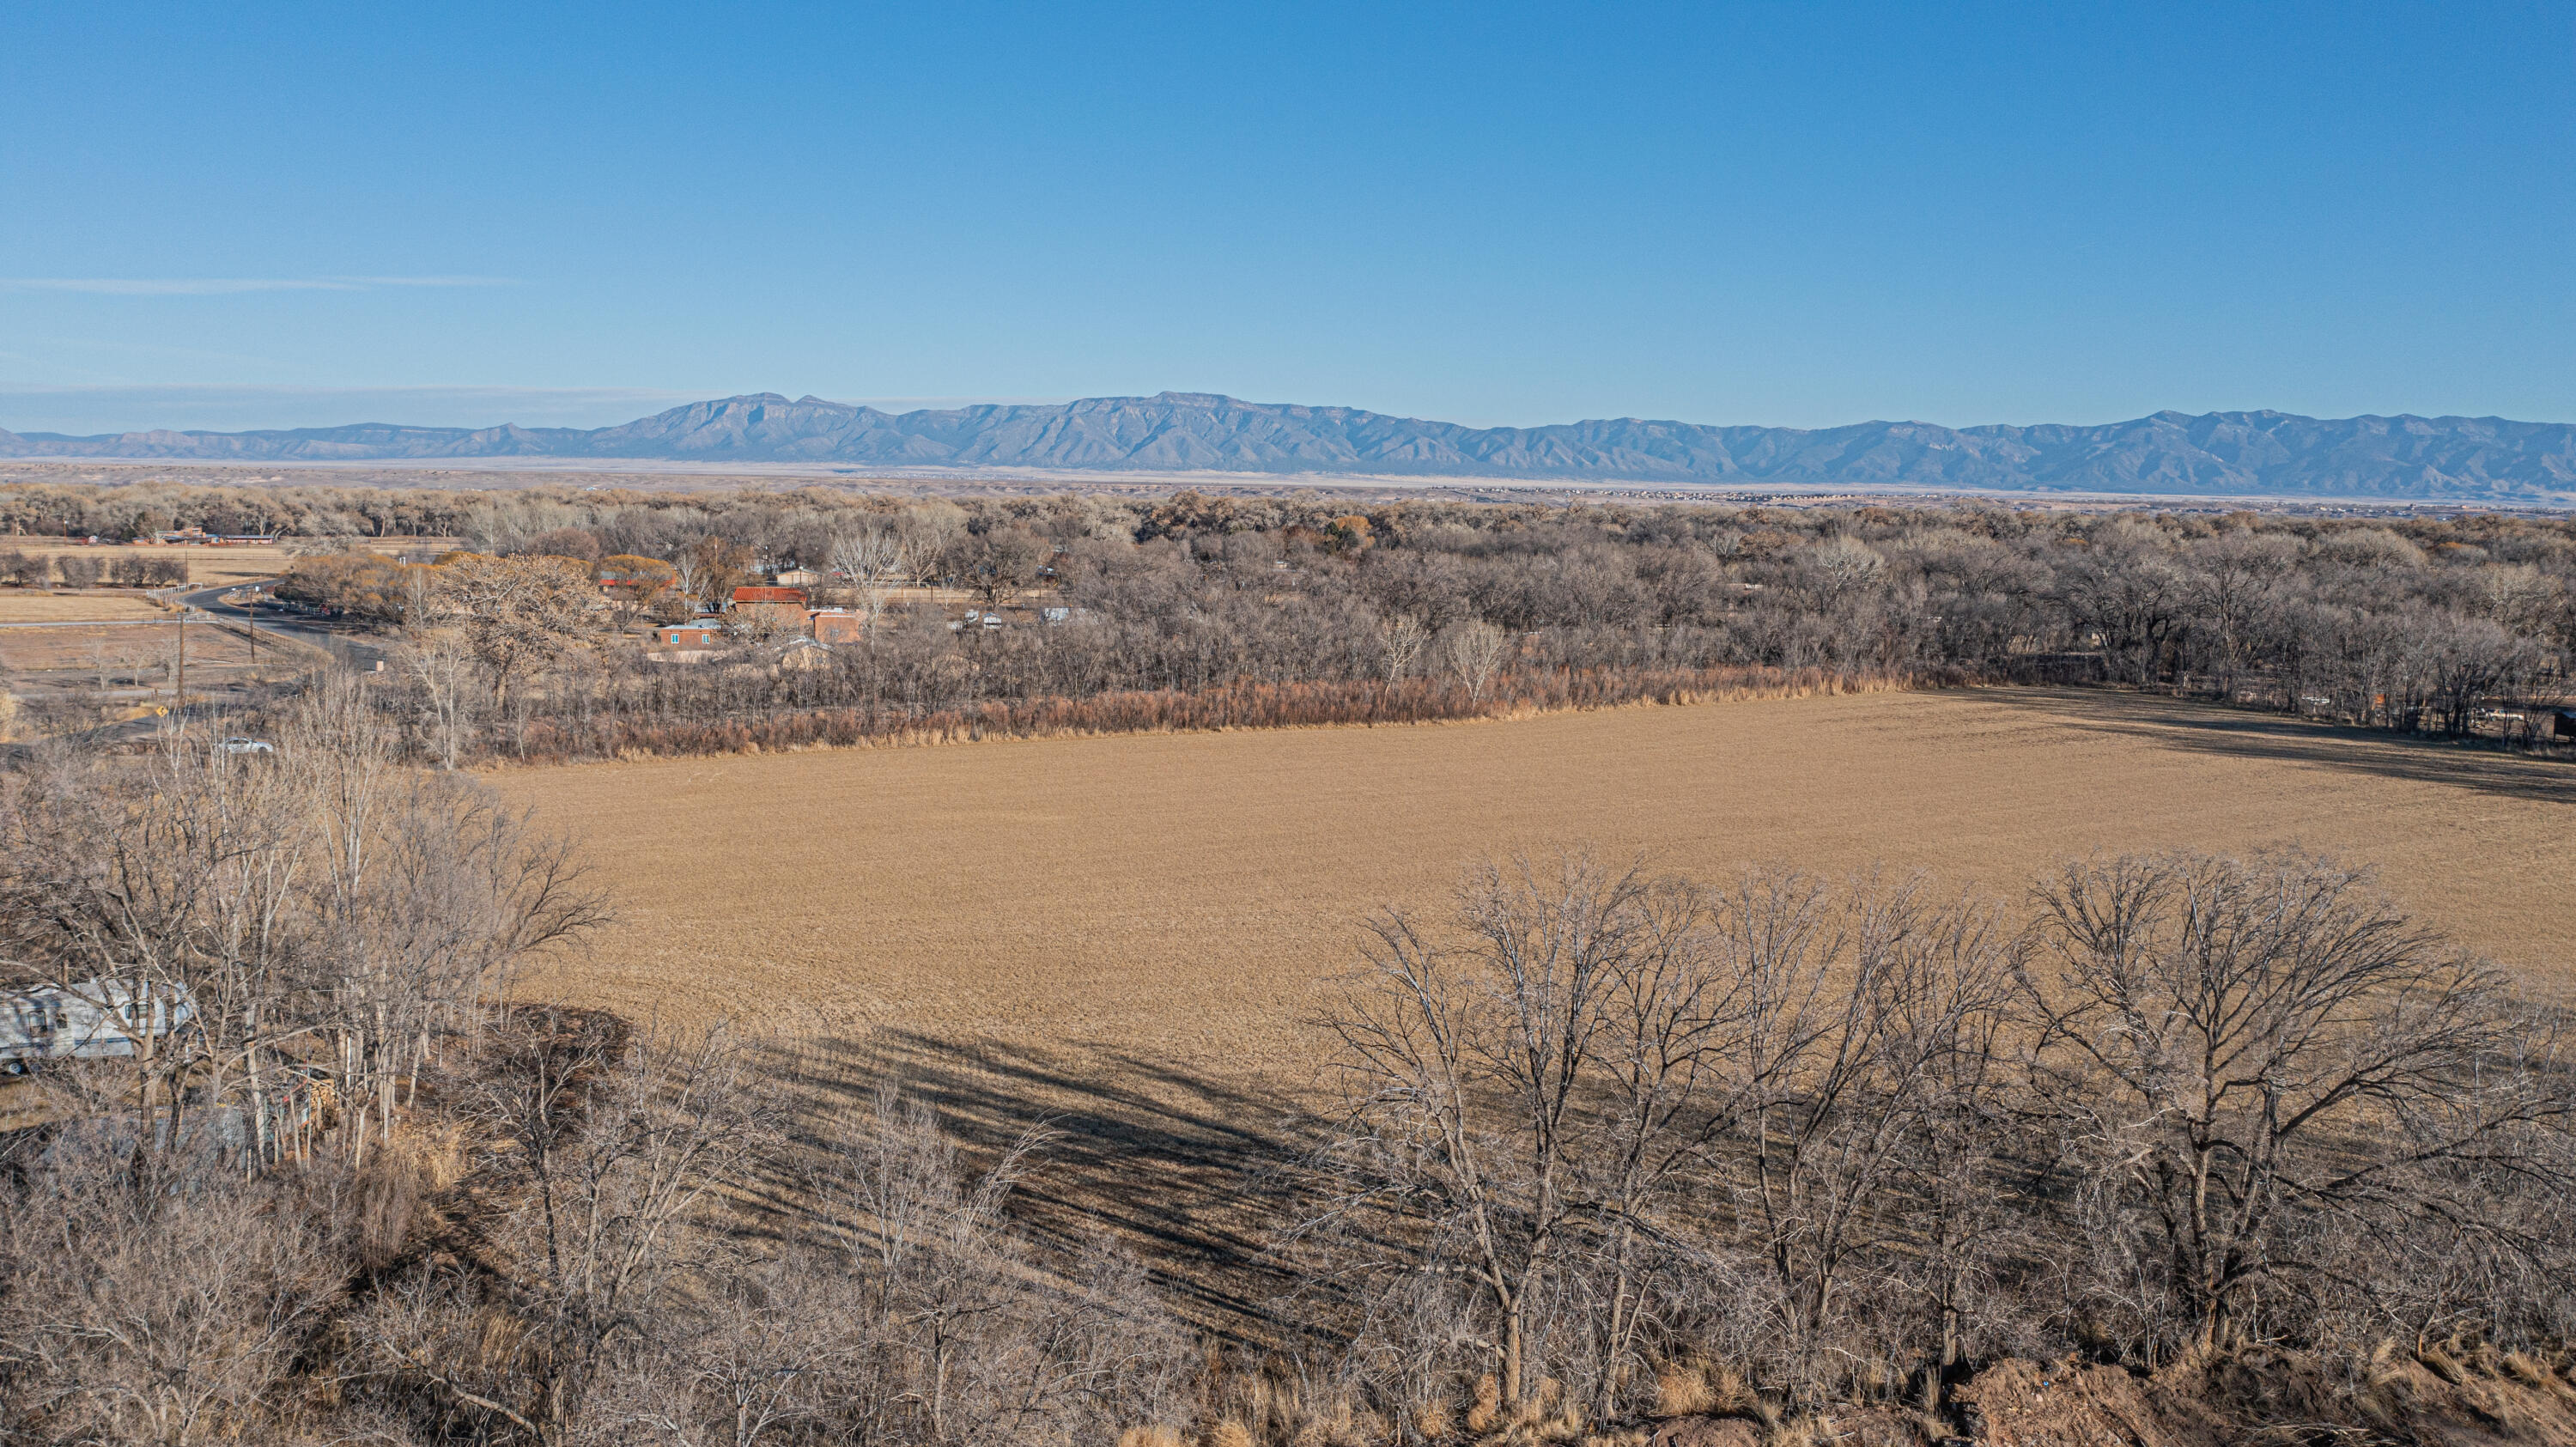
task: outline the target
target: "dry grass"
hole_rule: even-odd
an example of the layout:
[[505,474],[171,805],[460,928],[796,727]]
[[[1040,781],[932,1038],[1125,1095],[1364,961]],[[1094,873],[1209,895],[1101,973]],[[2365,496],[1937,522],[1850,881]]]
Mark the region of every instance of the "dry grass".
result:
[[0,589],[0,623],[94,621],[108,621],[170,617],[172,613],[139,592],[125,591],[111,592],[49,593],[17,588]]
[[1057,1117],[1068,1233],[1100,1217],[1152,1239],[1164,1265],[1239,1256],[1242,1231],[1218,1219],[1260,1137],[1317,1084],[1318,1036],[1309,1023],[1352,960],[1359,918],[1381,903],[1438,905],[1466,862],[1492,851],[1578,839],[1711,876],[1774,858],[1839,872],[1882,862],[2015,893],[2054,858],[2082,851],[2299,842],[2377,861],[2400,899],[2519,972],[2536,995],[2576,998],[2576,895],[2560,881],[2576,786],[2567,766],[2133,696],[2001,689],[1609,710],[1493,723],[1090,738],[658,761],[499,772],[498,787],[587,837],[622,917],[589,959],[528,981],[533,991],[680,1023],[729,1016],[776,1036],[818,1100],[853,1099],[871,1070],[906,1072],[974,1137],[997,1141],[1040,1112]]
[[[123,683],[134,668],[155,669],[176,649],[179,626],[173,613],[154,615],[171,621],[145,626],[122,624],[94,628],[64,627],[0,629],[0,666],[30,678],[62,673],[75,683],[94,675],[98,653],[103,650],[109,662],[112,680]],[[241,667],[253,662],[248,636],[201,622],[188,628],[188,664],[193,677],[199,670]],[[283,666],[288,650],[263,639],[258,651],[260,664]]]
[[196,586],[273,577],[283,572],[291,559],[286,548],[278,546],[214,546],[89,545],[36,537],[0,537],[0,547],[43,556],[88,555],[109,566],[122,557],[137,556],[154,559],[176,558],[188,563],[190,580]]
[[[233,546],[89,545],[39,537],[0,536],[0,548],[22,551],[31,555],[59,556],[67,553],[91,556],[110,566],[121,557],[137,556],[154,559],[179,559],[188,565],[191,584],[200,587],[257,580],[282,575],[294,560],[287,546]],[[357,545],[367,550],[391,554],[409,548],[439,545],[452,540],[398,538],[362,539]]]

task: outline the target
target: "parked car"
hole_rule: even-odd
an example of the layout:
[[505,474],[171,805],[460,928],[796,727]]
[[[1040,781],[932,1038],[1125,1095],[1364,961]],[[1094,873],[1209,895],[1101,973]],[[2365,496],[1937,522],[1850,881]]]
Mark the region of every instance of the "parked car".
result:
[[221,741],[219,747],[223,753],[241,755],[267,755],[276,753],[273,744],[262,740],[245,737],[230,737]]

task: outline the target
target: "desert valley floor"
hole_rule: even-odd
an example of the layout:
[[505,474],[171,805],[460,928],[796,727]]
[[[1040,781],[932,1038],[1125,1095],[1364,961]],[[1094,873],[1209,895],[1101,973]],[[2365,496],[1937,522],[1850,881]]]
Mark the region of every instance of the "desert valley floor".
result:
[[727,1016],[792,1061],[816,1106],[856,1100],[874,1078],[903,1077],[990,1139],[1046,1113],[1066,1132],[1063,1205],[1079,1197],[1174,1247],[1211,1226],[1189,1212],[1295,1099],[1313,1099],[1324,1051],[1310,1021],[1354,962],[1362,919],[1382,904],[1438,909],[1465,866],[1484,854],[1575,841],[1712,878],[1761,860],[1827,871],[1918,867],[2015,898],[2052,859],[2090,851],[2295,843],[2371,861],[2404,905],[2508,966],[2536,997],[2576,999],[2576,896],[2564,883],[2576,772],[2562,765],[2116,693],[1990,689],[1625,709],[1468,724],[1016,741],[499,771],[494,784],[584,840],[613,890],[619,921],[584,957],[526,981],[522,991],[690,1028]]

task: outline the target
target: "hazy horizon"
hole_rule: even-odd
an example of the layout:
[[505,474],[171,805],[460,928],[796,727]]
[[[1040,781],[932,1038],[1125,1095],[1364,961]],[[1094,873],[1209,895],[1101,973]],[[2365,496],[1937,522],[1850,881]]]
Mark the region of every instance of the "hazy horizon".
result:
[[[722,398],[654,389],[433,386],[402,388],[175,387],[43,388],[0,385],[0,432],[93,437],[152,431],[220,432],[285,431],[373,424],[480,430],[505,426],[589,430],[620,425],[671,409]],[[1419,416],[1351,402],[1236,396],[1233,400],[1265,405],[1347,409],[1480,429],[1534,429],[1605,420],[1669,421],[1711,427],[1786,427],[1756,418],[1652,417],[1635,411],[1530,420]],[[2309,417],[2285,408],[2256,405],[2204,409],[2158,408],[2119,417],[2027,417],[1962,420],[1878,414],[1794,429],[1822,431],[1874,424],[1924,424],[1964,431],[1982,427],[2107,426],[2170,412],[2191,415],[2270,412]],[[1103,398],[1211,391],[1203,388],[1169,387],[1147,392],[1075,397],[822,397],[827,402],[900,414],[988,405],[1055,406]],[[2567,417],[2512,417],[2496,413],[2446,413],[2409,409],[2318,418],[2323,421],[2406,416],[2544,423],[2575,421]],[[770,386],[721,396],[775,394],[793,399],[818,393]]]

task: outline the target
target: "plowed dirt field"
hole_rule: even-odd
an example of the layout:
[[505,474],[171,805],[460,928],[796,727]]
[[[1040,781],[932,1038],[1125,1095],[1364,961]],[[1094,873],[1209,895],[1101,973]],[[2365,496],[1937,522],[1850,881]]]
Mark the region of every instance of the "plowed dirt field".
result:
[[1382,903],[1438,906],[1466,863],[1486,854],[1575,840],[1710,876],[1769,859],[1837,873],[1880,862],[2016,895],[2054,858],[2085,851],[2300,843],[2374,861],[2403,903],[2514,969],[2534,995],[2576,1000],[2576,892],[2565,881],[2576,816],[2576,767],[2111,693],[1992,690],[1630,709],[1461,725],[1116,737],[668,761],[498,772],[496,786],[586,838],[622,917],[587,959],[528,981],[528,990],[690,1026],[726,1015],[771,1038],[820,1102],[855,1098],[880,1071],[908,1076],[972,1132],[1056,1113],[1093,1209],[1105,1194],[1133,1201],[1126,1225],[1177,1244],[1206,1226],[1189,1204],[1224,1192],[1227,1164],[1315,1082],[1321,1047],[1308,1022],[1353,960],[1360,919]]

